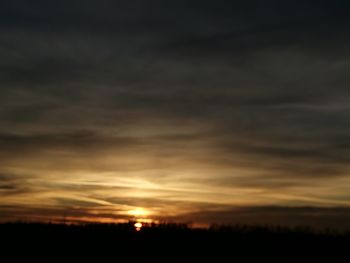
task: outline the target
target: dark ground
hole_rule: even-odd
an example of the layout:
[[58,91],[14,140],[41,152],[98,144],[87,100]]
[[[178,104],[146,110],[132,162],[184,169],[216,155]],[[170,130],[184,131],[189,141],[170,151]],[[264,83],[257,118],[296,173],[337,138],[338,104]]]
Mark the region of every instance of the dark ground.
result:
[[218,262],[246,262],[254,259],[254,262],[314,262],[321,259],[327,262],[349,262],[347,253],[350,249],[350,233],[320,232],[314,232],[306,228],[297,228],[237,226],[228,227],[216,226],[209,229],[192,229],[182,224],[164,224],[145,227],[139,232],[135,231],[133,224],[105,224],[71,225],[20,223],[0,224],[1,244],[1,255],[0,262],[101,262],[132,262],[136,261],[149,262],[167,262],[171,261],[182,262]]

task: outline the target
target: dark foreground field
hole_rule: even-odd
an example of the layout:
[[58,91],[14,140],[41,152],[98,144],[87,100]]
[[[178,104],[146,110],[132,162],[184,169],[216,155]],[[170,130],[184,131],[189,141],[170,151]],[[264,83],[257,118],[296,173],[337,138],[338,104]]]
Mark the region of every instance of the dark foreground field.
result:
[[318,259],[325,259],[329,262],[341,262],[339,258],[343,257],[342,262],[349,262],[350,238],[350,233],[337,234],[330,232],[313,232],[307,229],[300,228],[296,229],[261,227],[247,227],[241,226],[225,227],[219,226],[208,229],[190,229],[186,225],[164,224],[145,227],[139,232],[135,231],[133,224],[100,224],[78,225],[33,224],[16,223],[16,224],[0,224],[1,244],[1,262],[83,262],[87,260],[95,262],[132,262],[136,260],[146,262],[158,261],[165,262],[173,261],[182,262],[202,262],[206,260],[210,262],[245,262],[253,258],[255,263],[268,260],[278,262],[303,262],[307,260],[314,262]]

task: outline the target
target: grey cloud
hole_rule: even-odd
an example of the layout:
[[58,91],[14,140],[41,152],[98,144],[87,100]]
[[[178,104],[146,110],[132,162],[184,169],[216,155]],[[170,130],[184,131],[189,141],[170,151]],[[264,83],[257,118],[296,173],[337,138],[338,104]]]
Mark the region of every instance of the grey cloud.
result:
[[14,221],[23,221],[28,222],[32,221],[37,222],[56,222],[62,223],[67,216],[69,222],[76,223],[84,223],[89,222],[88,219],[92,219],[96,220],[103,219],[108,219],[112,220],[123,219],[127,220],[128,218],[122,215],[117,216],[112,212],[116,212],[116,210],[102,212],[98,214],[91,214],[89,210],[82,208],[76,208],[63,206],[60,207],[58,206],[54,208],[24,207],[12,206],[5,206],[1,205],[0,208],[1,222]]
[[182,215],[182,219],[186,219],[193,222],[204,223],[211,222],[209,223],[232,224],[244,224],[282,226],[280,225],[293,227],[304,226],[308,226],[317,229],[323,229],[328,228],[340,230],[349,230],[349,222],[350,212],[348,208],[338,207],[330,208],[308,207],[285,207],[267,206],[265,207],[247,207],[225,208],[219,209],[212,211],[202,211],[186,215]]
[[[29,3],[21,0],[4,3],[0,11],[0,129],[0,162],[5,167],[24,167],[31,161],[59,170],[94,168],[103,171],[142,169],[145,165],[127,165],[106,164],[103,159],[112,156],[142,154],[151,160],[147,167],[174,169],[178,166],[188,168],[191,162],[195,167],[255,169],[256,175],[239,180],[213,175],[212,183],[246,186],[260,186],[273,189],[282,186],[303,185],[312,178],[316,180],[331,179],[347,175],[350,152],[348,134],[350,130],[348,100],[349,72],[350,64],[348,48],[349,4],[339,1],[250,1],[246,2],[214,1],[117,1],[62,1]],[[20,177],[14,181],[0,178],[2,192],[15,191],[22,183]]]
[[4,173],[0,173],[0,196],[2,197],[11,196],[15,196],[20,194],[33,192],[34,190],[26,181],[25,177],[14,174]]

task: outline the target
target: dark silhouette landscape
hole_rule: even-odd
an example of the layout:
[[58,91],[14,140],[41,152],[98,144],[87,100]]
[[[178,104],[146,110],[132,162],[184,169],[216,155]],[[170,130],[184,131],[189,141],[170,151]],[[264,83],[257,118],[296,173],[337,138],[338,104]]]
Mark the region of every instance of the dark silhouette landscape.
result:
[[335,232],[330,230],[316,231],[306,227],[291,228],[272,226],[252,226],[236,225],[232,226],[214,225],[205,229],[190,228],[188,225],[171,223],[151,224],[143,227],[141,231],[135,231],[134,222],[119,224],[93,224],[77,225],[30,223],[9,223],[0,225],[1,238],[3,242],[3,257],[10,260],[5,262],[18,262],[15,260],[32,260],[48,262],[59,259],[65,262],[95,259],[99,262],[121,262],[139,260],[149,262],[160,260],[164,262],[175,260],[183,260],[180,262],[194,262],[198,260],[215,259],[210,262],[240,262],[239,259],[249,260],[253,259],[262,260],[268,259],[286,262],[290,260],[323,259],[335,259],[347,251],[350,243],[350,232]]

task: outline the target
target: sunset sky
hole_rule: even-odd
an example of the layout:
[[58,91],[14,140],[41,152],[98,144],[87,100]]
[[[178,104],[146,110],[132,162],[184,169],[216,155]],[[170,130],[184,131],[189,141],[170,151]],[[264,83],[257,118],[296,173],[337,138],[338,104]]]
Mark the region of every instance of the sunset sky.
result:
[[0,3],[0,221],[18,220],[53,221],[58,220],[112,222],[133,219],[184,221],[199,224],[222,223],[254,223],[305,224],[316,226],[350,227],[350,2],[338,0],[233,1],[221,0],[63,0],[43,1],[11,0]]

